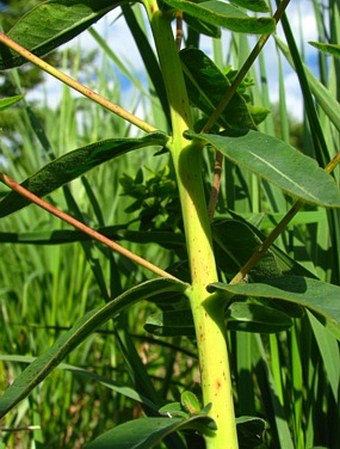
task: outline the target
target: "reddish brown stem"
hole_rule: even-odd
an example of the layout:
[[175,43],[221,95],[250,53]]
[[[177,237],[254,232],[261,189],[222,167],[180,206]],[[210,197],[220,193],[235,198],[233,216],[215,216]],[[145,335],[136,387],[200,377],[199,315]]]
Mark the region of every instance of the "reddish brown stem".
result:
[[72,226],[88,235],[92,238],[109,247],[116,252],[128,258],[143,267],[159,276],[178,280],[178,279],[155,265],[118,244],[96,231],[90,228],[81,222],[56,208],[47,202],[31,192],[21,185],[17,183],[7,175],[0,173],[0,180],[10,188],[48,212],[54,215]]

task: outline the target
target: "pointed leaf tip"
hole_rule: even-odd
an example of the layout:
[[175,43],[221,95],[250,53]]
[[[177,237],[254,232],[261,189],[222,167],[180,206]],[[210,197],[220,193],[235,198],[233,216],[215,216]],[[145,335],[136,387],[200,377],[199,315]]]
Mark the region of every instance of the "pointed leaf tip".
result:
[[[151,146],[164,146],[169,138],[161,132],[155,132],[147,135],[141,138],[131,138],[111,139],[103,140],[69,152],[47,164],[21,184],[30,191],[38,196],[42,197],[52,192],[63,185],[75,179],[95,167],[123,154],[136,149]],[[30,204],[29,200],[23,197],[15,191],[11,191],[0,202],[0,218],[15,212]]]
[[246,169],[266,179],[276,185],[289,194],[305,202],[325,207],[340,207],[340,192],[332,177],[317,165],[316,161],[275,137],[270,136],[260,132],[251,130],[235,130],[227,135],[199,134],[186,131],[185,136],[192,139],[196,139],[212,146],[219,151],[228,159],[237,165]]
[[323,282],[319,280],[300,276],[284,276],[261,283],[256,283],[231,285],[222,283],[213,283],[207,289],[212,292],[218,290],[227,292],[230,295],[238,295],[250,297],[268,298],[272,298],[297,304],[308,309],[316,315],[320,322],[332,332],[336,338],[340,339],[340,287],[336,285]]

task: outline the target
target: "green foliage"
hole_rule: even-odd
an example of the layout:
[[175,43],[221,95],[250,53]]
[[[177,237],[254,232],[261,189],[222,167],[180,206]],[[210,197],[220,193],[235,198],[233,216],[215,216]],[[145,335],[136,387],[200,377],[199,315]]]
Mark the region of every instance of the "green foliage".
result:
[[[289,145],[273,137],[250,130],[238,130],[234,132],[225,132],[221,135],[201,134],[186,134],[187,138],[195,139],[211,145],[236,164],[249,170],[271,182],[293,196],[313,204],[329,207],[340,207],[340,193],[333,181],[314,161],[300,153]],[[318,189],[311,188],[317,183]]]
[[[135,149],[152,145],[164,146],[168,138],[160,133],[155,134],[150,134],[144,138],[138,139],[113,139],[97,142],[88,146],[74,150],[54,160],[21,184],[27,188],[33,193],[39,196],[44,196],[50,193],[59,187],[77,178],[87,171],[100,164],[113,158]],[[10,214],[30,204],[30,202],[15,192],[10,192],[0,203],[0,217]]]
[[2,98],[0,101],[0,111],[4,110],[22,99],[23,98],[24,97],[21,95],[16,96],[7,98]]
[[[84,31],[111,10],[119,6],[141,55],[151,86],[141,83],[135,71],[112,51],[104,37],[94,30],[89,31],[104,54],[100,70],[86,72],[106,98],[122,103],[119,86],[112,88],[112,62],[132,83],[137,95],[130,98],[129,110],[147,117],[148,123],[111,105],[118,117],[84,99],[73,99],[65,86],[59,106],[51,111],[46,105],[33,111],[20,93],[42,79],[38,70],[29,82],[30,72],[7,71],[12,88],[0,102],[1,116],[3,166],[21,185],[111,239],[119,241],[130,250],[127,259],[36,208],[15,191],[0,190],[0,245],[4,263],[0,273],[0,322],[4,341],[0,358],[0,446],[11,448],[37,447],[66,448],[136,448],[225,449],[227,440],[231,449],[339,448],[340,322],[340,243],[339,148],[339,119],[334,80],[340,76],[335,58],[332,62],[330,82],[323,85],[304,64],[287,19],[281,18],[287,45],[275,36],[277,47],[297,71],[305,99],[307,123],[300,123],[299,145],[293,142],[291,120],[287,117],[282,72],[278,113],[267,101],[266,86],[258,81],[256,68],[265,80],[265,64],[260,53],[266,35],[274,31],[275,23],[264,0],[202,1],[144,0],[145,17],[139,5],[122,2],[52,1],[27,3],[29,12],[15,21],[4,17],[3,26],[8,36],[41,57]],[[229,49],[214,41],[214,56],[205,54],[199,47],[201,34],[219,39],[221,27],[232,31]],[[0,69],[11,69],[27,61],[6,46],[10,43],[0,35]],[[183,19],[185,48],[177,52],[170,24],[176,16],[179,36]],[[263,34],[251,58],[247,59],[248,34]],[[228,93],[230,100],[208,131],[206,124]],[[163,273],[163,277],[153,278],[137,256],[142,256]],[[81,71],[82,61],[95,57],[65,51],[64,62],[74,54]],[[215,156],[225,158],[222,176],[216,163],[214,186],[211,181]],[[320,57],[335,46],[320,36]],[[338,34],[338,24],[330,13],[331,36]],[[315,9],[319,30],[328,29],[322,18]],[[141,134],[131,130],[131,125],[154,131]],[[264,251],[269,236],[276,235],[277,241]],[[220,187],[214,219],[214,201],[210,200]],[[240,78],[239,64],[245,60],[246,70]],[[39,428],[23,433],[19,429],[34,425]],[[156,45],[150,44],[149,25]],[[337,10],[333,2],[328,3],[332,13]]]
[[318,42],[314,42],[310,41],[309,44],[313,45],[313,46],[321,51],[336,57],[340,57],[340,45],[334,44],[324,43]]

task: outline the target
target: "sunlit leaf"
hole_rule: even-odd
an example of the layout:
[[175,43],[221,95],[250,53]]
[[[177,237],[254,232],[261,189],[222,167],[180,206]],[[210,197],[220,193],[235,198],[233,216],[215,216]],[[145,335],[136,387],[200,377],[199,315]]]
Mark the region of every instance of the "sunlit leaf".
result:
[[197,3],[185,0],[166,0],[165,3],[174,8],[207,23],[226,28],[236,32],[251,33],[272,33],[275,29],[275,20],[269,17],[261,17],[257,18],[248,16],[238,8],[230,4],[220,1],[213,0]]
[[[132,138],[110,139],[94,143],[67,153],[59,158],[54,160],[46,165],[33,175],[24,181],[22,185],[35,194],[41,197],[50,193],[59,187],[75,179],[84,173],[100,164],[130,151],[143,147],[157,145],[163,146],[167,140],[166,135],[161,133],[153,133],[141,138]],[[0,203],[0,218],[8,215],[30,204],[28,200],[12,190]]]
[[221,283],[214,283],[209,286],[209,291],[223,290],[229,295],[238,295],[250,297],[271,298],[294,303],[307,308],[340,340],[340,288],[339,286],[300,276],[285,276],[260,283],[241,283],[236,285],[232,285]]
[[187,418],[182,417],[166,418],[142,418],[127,422],[117,426],[101,435],[89,444],[85,446],[85,449],[149,449],[160,443],[166,436],[174,432],[184,429],[197,428],[197,426],[212,426],[213,420],[205,415],[198,415]]
[[245,168],[271,182],[293,196],[309,203],[327,207],[340,207],[340,192],[332,177],[324,172],[312,158],[306,156],[288,144],[274,137],[251,130],[239,130],[227,135],[195,134],[190,132],[184,133],[188,138],[195,139],[204,143],[210,144],[227,158],[237,165]]
[[198,33],[206,35],[210,37],[219,38],[221,37],[221,32],[220,28],[210,23],[207,23],[187,14],[183,14],[183,18],[188,25]]
[[321,42],[309,41],[309,45],[310,44],[319,50],[323,52],[331,55],[336,57],[340,57],[340,45],[338,44],[323,43]]
[[198,398],[193,392],[186,390],[181,395],[181,403],[185,410],[192,415],[193,414],[197,414],[201,411],[202,407],[202,406]]
[[268,12],[269,10],[267,3],[263,0],[230,0],[230,3],[237,5],[252,11],[259,12]]
[[[125,1],[109,0],[98,0],[94,1],[90,0],[50,0],[42,2],[32,9],[26,14],[11,28],[7,34],[10,38],[18,43],[38,56],[42,56],[66,42],[72,39],[101,18],[108,12],[123,3]],[[22,64],[27,60],[17,54],[0,43],[0,70],[16,67]]]
[[23,95],[16,95],[16,96],[5,98],[1,98],[0,101],[0,111],[4,110],[9,107],[21,100],[23,97]]

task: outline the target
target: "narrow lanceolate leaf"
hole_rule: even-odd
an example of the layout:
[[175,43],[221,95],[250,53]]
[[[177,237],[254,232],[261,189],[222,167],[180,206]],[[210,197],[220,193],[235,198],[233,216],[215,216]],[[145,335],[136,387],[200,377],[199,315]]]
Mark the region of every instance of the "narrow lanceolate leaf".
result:
[[306,308],[313,312],[322,324],[326,327],[340,340],[340,287],[317,280],[300,276],[285,276],[275,279],[269,280],[264,283],[243,284],[232,285],[220,283],[211,284],[207,289],[212,292],[217,290],[224,291],[229,295],[238,295],[250,297],[268,298],[272,298],[297,304]]
[[180,417],[166,418],[142,418],[127,422],[116,427],[106,432],[94,440],[89,444],[85,446],[85,449],[146,449],[153,448],[157,445],[168,435],[179,430],[192,428],[196,429],[201,426],[209,426],[213,425],[213,420],[205,415],[197,415],[189,418]]
[[9,107],[21,100],[23,97],[23,95],[17,95],[12,97],[4,98],[0,99],[0,111],[4,110]]
[[53,346],[44,354],[35,359],[33,363],[16,378],[12,385],[8,388],[0,399],[0,418],[3,416],[30,393],[34,387],[44,380],[49,373],[73,350],[78,346],[95,330],[117,314],[126,307],[144,299],[148,299],[156,295],[171,292],[183,293],[188,285],[181,282],[163,278],[145,282],[132,288],[103,306],[95,309],[87,313],[84,317],[77,321],[71,329],[57,339]]
[[188,138],[199,140],[206,144],[210,144],[223,154],[227,158],[237,165],[243,167],[273,183],[289,194],[308,203],[326,207],[340,207],[340,192],[332,178],[321,169],[314,160],[306,156],[288,144],[274,137],[251,130],[239,130],[233,134],[225,135],[197,134],[189,132],[185,133]]
[[[121,0],[98,0],[94,1],[90,0],[49,0],[41,3],[34,8],[20,19],[12,28],[8,33],[9,37],[38,56],[42,56],[75,37],[102,17],[108,12],[124,2]],[[0,44],[0,70],[16,67],[24,63],[26,60],[4,46]]]
[[340,45],[338,44],[323,43],[319,42],[309,41],[309,45],[310,44],[319,50],[323,52],[339,58],[340,58]]
[[[33,175],[24,181],[22,185],[35,194],[41,197],[50,193],[59,187],[71,181],[100,164],[125,153],[143,147],[156,145],[161,146],[165,145],[167,138],[165,134],[159,133],[152,133],[142,138],[131,138],[111,139],[98,142],[72,151],[49,163]],[[14,191],[8,194],[0,203],[0,218],[8,215],[30,204],[30,202]]]
[[267,33],[272,33],[275,29],[275,20],[269,17],[259,17],[261,18],[250,17],[244,13],[238,8],[225,2],[213,0],[196,3],[191,1],[181,0],[166,0],[165,3],[174,8],[188,15],[195,17],[203,22],[226,28],[236,32],[260,34]]

